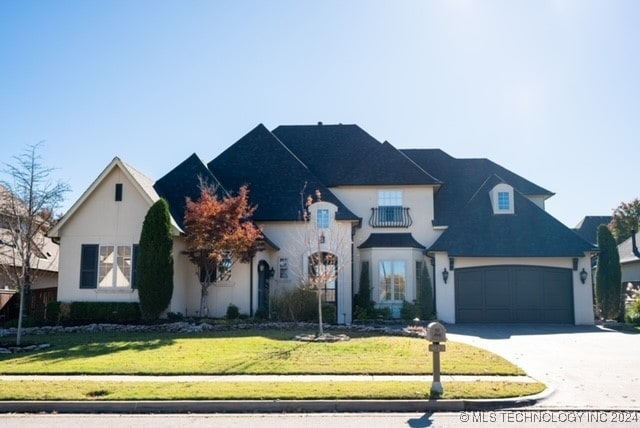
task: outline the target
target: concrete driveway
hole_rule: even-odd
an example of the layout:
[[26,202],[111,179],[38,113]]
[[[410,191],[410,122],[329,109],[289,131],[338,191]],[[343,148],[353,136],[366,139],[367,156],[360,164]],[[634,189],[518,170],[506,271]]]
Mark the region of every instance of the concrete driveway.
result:
[[573,409],[630,409],[640,410],[640,334],[625,333],[598,326],[543,325],[470,325],[447,325],[448,337],[453,340],[478,346],[500,355],[524,369],[531,376],[554,388],[555,392],[548,398],[540,402],[537,406]]

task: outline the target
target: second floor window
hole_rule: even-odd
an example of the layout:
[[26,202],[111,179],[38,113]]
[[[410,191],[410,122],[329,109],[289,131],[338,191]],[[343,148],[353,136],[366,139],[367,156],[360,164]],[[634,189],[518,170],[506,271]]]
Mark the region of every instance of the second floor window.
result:
[[510,210],[510,203],[509,192],[498,192],[498,209],[502,211],[505,211]]
[[384,191],[379,191],[378,196],[378,217],[379,215],[378,221],[382,223],[389,223],[402,222],[403,210],[403,195],[402,191],[392,190],[386,190]]
[[328,229],[330,225],[329,209],[318,209],[317,212],[317,228],[320,229]]

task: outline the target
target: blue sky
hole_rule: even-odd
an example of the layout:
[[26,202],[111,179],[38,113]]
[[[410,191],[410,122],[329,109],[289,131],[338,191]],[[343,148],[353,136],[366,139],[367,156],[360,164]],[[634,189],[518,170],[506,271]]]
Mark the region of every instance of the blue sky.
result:
[[29,144],[45,141],[42,151],[48,166],[56,167],[55,176],[72,185],[64,209],[68,208],[116,155],[157,180],[193,152],[208,162],[261,122],[271,129],[281,124],[356,123],[380,141],[387,140],[399,148],[440,148],[456,157],[487,157],[557,194],[547,201],[547,211],[572,228],[585,215],[608,215],[620,203],[640,196],[637,171],[640,124],[640,2],[630,0],[442,1],[231,1],[3,0],[0,6],[0,162],[9,162]]

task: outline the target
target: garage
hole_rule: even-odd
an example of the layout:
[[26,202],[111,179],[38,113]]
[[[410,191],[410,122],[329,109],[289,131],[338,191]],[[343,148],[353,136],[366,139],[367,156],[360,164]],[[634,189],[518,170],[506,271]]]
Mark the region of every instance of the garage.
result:
[[574,323],[572,275],[572,271],[568,269],[532,266],[492,266],[486,267],[455,269],[455,313],[456,323]]

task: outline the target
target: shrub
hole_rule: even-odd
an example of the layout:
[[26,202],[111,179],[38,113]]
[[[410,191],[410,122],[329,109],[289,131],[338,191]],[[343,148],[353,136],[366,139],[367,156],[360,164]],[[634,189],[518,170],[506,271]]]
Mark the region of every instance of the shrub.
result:
[[415,303],[411,303],[403,300],[403,304],[400,313],[401,319],[409,321],[419,317],[420,313],[420,307]]
[[417,305],[419,308],[419,317],[424,320],[432,319],[434,314],[433,289],[427,265],[423,263],[419,278],[418,279],[418,294]]
[[226,314],[226,318],[232,320],[238,319],[240,314],[239,315],[239,310],[237,306],[233,304],[229,304],[227,308]]
[[[305,288],[294,288],[296,289],[283,291],[271,294],[271,305],[272,313],[278,321],[292,321],[317,322],[318,318],[318,306],[317,295],[315,291]],[[337,312],[334,304],[323,303],[322,307],[323,315],[323,322],[330,323],[335,323]],[[255,316],[258,317],[258,311]]]
[[626,312],[625,321],[629,323],[640,325],[640,297],[628,307]]
[[257,310],[256,310],[254,314],[254,318],[260,320],[265,320],[269,318],[269,314],[267,309],[265,308],[261,308]]
[[606,225],[600,225],[597,234],[599,252],[598,257],[598,263],[596,273],[596,301],[599,312],[604,320],[618,319],[620,315],[622,307],[621,302],[622,285],[621,280],[621,270],[618,250],[614,239],[610,231]]
[[166,309],[170,303],[173,291],[173,259],[172,252],[173,240],[171,230],[171,220],[168,203],[163,198],[152,205],[145,217],[142,228],[139,246],[138,277],[134,279],[134,286],[136,279],[141,311],[146,319],[157,319],[162,311]]
[[45,320],[48,322],[46,323],[57,324],[60,322],[61,316],[61,306],[60,302],[52,301],[47,304],[45,311]]
[[140,318],[140,309],[138,303],[120,302],[73,302],[70,306],[70,322],[75,323],[106,322],[119,322],[123,323],[128,322],[139,322]]

